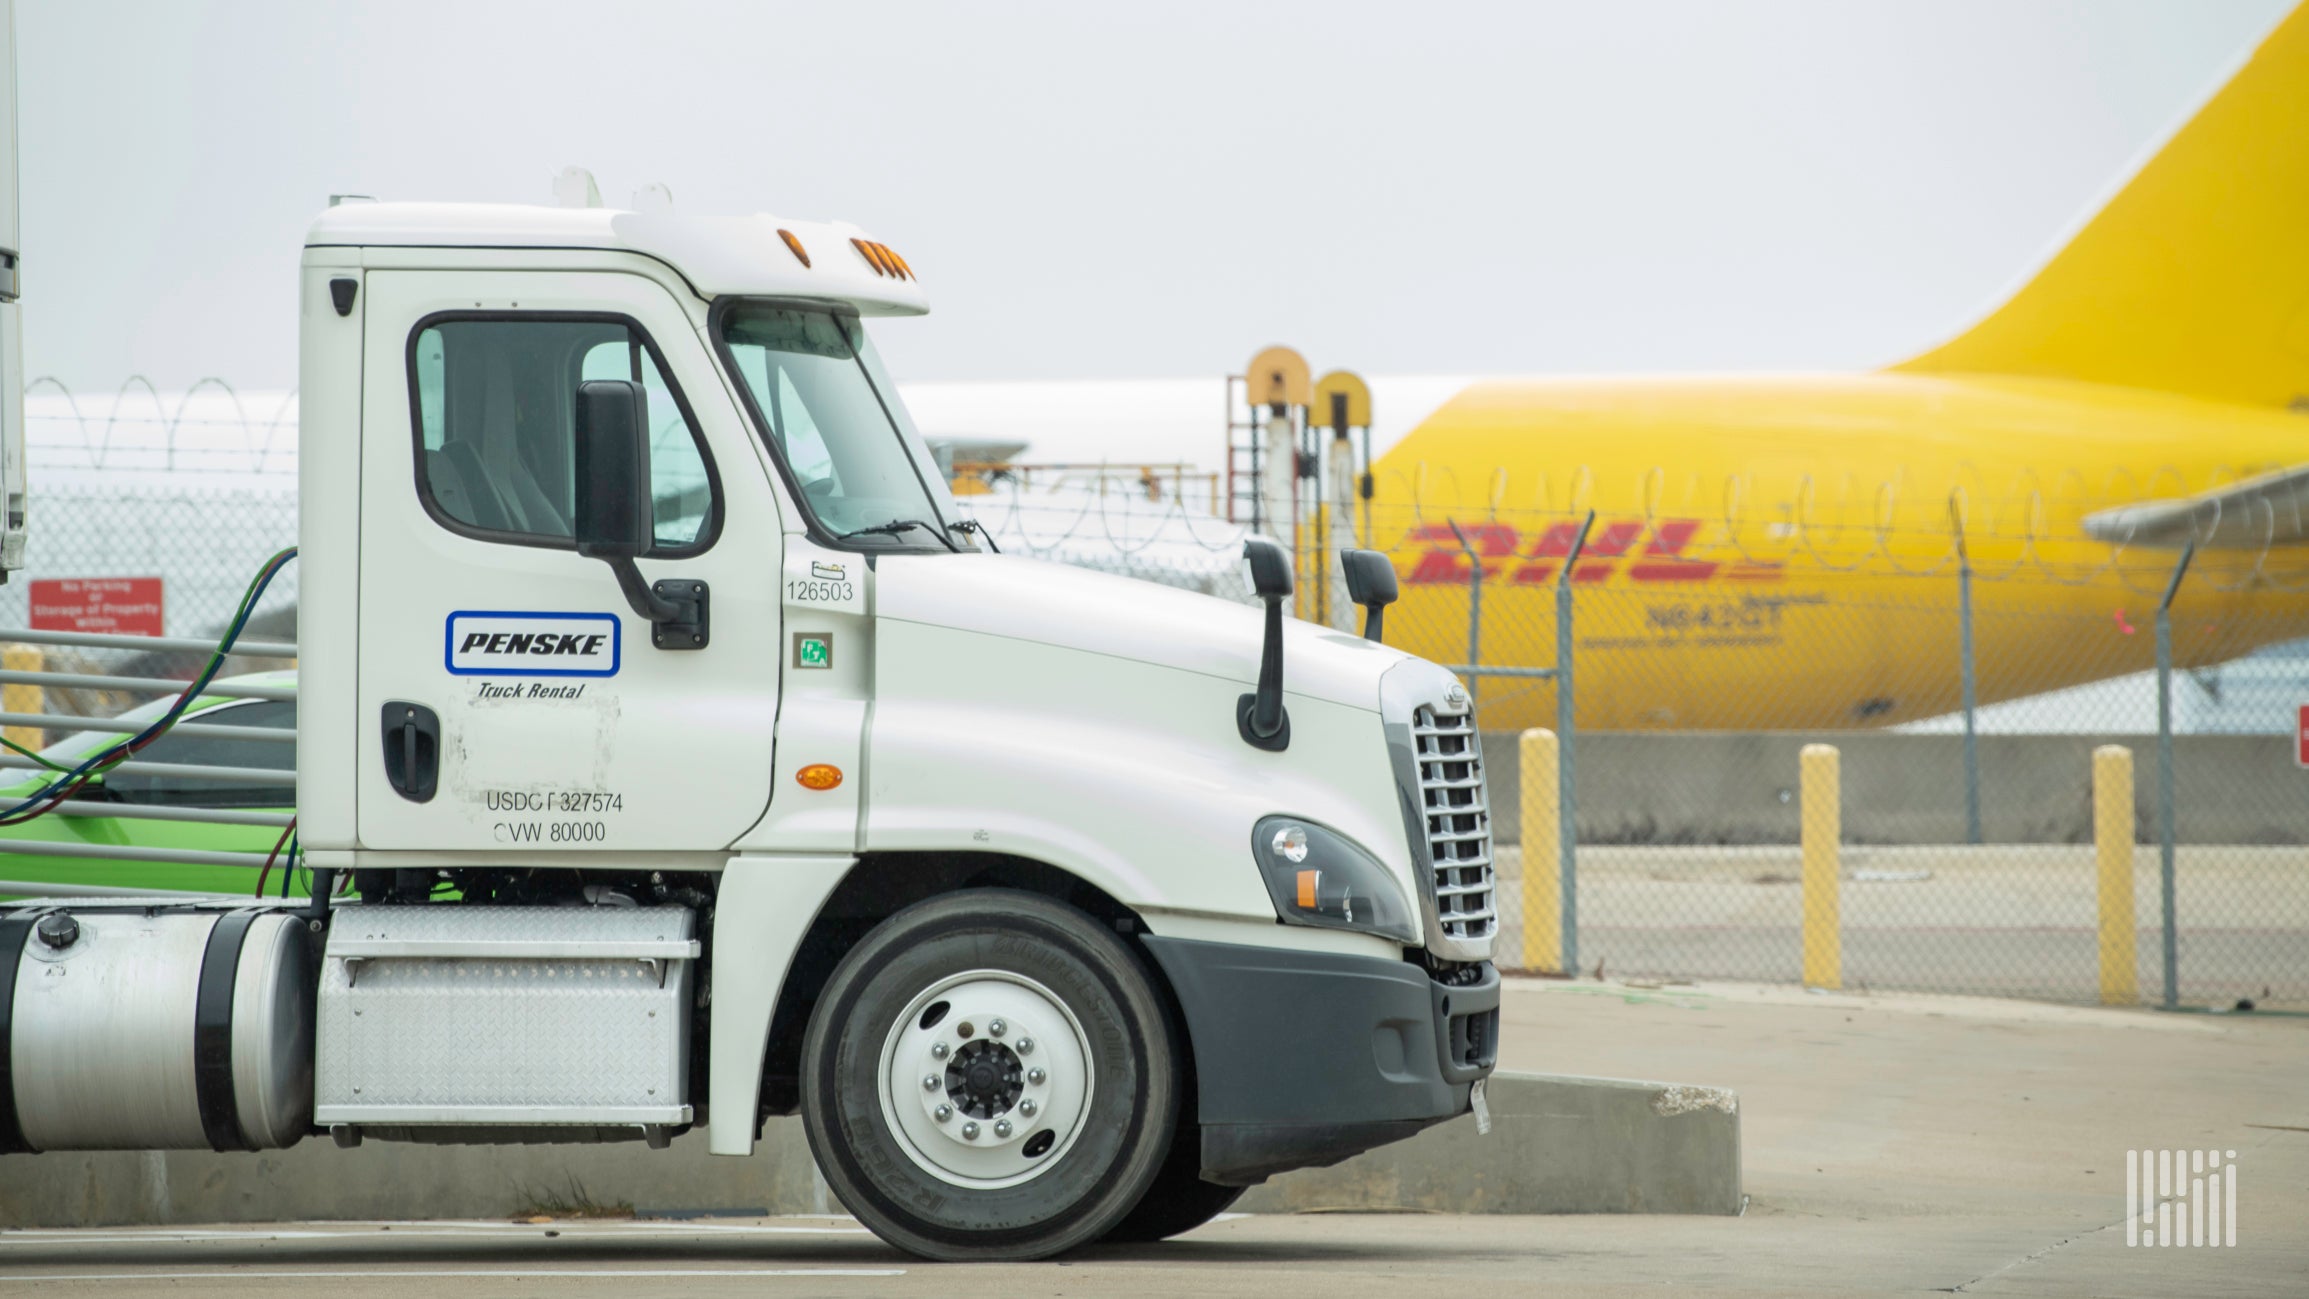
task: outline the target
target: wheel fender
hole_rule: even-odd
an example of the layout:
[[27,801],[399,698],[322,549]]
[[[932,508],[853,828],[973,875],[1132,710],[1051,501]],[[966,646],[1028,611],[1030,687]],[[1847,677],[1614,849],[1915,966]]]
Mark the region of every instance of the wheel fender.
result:
[[793,856],[747,855],[732,858],[723,872],[715,905],[708,1089],[708,1151],[715,1155],[749,1155],[753,1148],[763,1065],[773,1013],[796,953],[826,902],[856,863],[856,856]]

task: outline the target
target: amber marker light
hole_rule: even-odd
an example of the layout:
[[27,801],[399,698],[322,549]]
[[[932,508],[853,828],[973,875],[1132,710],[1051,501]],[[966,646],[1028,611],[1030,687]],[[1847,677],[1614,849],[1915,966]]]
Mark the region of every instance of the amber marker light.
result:
[[860,255],[879,276],[911,280],[916,278],[910,267],[901,256],[887,246],[873,241],[854,238],[850,241]]
[[1321,874],[1320,870],[1301,870],[1296,873],[1297,902],[1300,907],[1311,911],[1317,909],[1318,886]]
[[782,241],[805,268],[811,268],[811,260],[800,240],[791,231],[781,228],[777,232]]
[[796,779],[803,787],[815,791],[827,791],[835,788],[843,781],[843,773],[834,765],[819,763],[803,767],[796,773]]

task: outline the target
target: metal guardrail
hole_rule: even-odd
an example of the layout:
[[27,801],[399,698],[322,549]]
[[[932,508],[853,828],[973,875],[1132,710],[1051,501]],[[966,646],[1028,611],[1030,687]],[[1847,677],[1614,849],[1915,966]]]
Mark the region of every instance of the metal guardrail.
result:
[[[189,780],[226,782],[294,789],[295,772],[271,769],[129,760],[110,769],[114,772],[178,778]],[[52,769],[41,762],[11,753],[0,753],[0,768],[47,771]]]
[[[48,689],[80,689],[166,696],[184,692],[187,681],[90,671],[47,671],[39,648],[10,649],[8,666],[0,669],[6,700],[0,707],[0,725],[10,729],[19,743],[36,743],[39,736],[94,732],[125,735],[141,732],[149,723],[48,712]],[[27,837],[0,839],[0,853],[16,856],[200,866],[263,867],[269,853],[50,840]],[[50,814],[78,819],[157,821],[286,830],[294,821],[289,811],[207,807],[80,797],[56,805]],[[130,759],[108,773],[281,790],[281,804],[294,803],[295,772],[281,769]],[[213,651],[214,644],[197,639],[33,630],[0,630],[0,645],[111,651]],[[124,896],[159,900],[205,896],[198,892],[35,881],[0,881],[0,894],[67,897]],[[294,731],[186,720],[172,728],[172,736],[294,745]],[[295,686],[226,682],[204,687],[202,697],[294,702]],[[235,646],[231,657],[295,658],[298,648],[289,642],[244,640]],[[13,753],[0,753],[0,770],[49,772],[47,763]]]
[[[63,714],[0,711],[0,726],[37,728],[65,732],[104,732],[122,734],[139,734],[150,723],[131,723],[112,718],[92,718]],[[295,744],[296,736],[293,730],[180,721],[170,732],[175,735],[272,743]]]
[[17,855],[174,864],[262,868],[268,861],[268,853],[159,848],[134,845],[117,845],[31,840],[0,840],[0,851]]
[[[187,688],[189,681],[88,673],[77,673],[0,669],[0,685],[22,685],[82,689],[111,690],[129,693],[178,694]],[[297,699],[296,688],[288,686],[272,686],[249,683],[212,683],[202,691],[203,697],[290,701]]]
[[[38,629],[12,629],[0,632],[0,642],[58,646],[146,651],[167,650],[207,653],[216,649],[215,642],[194,638],[72,632]],[[297,658],[299,649],[294,643],[244,639],[237,641],[227,657]]]
[[[132,820],[165,820],[189,823],[239,825],[284,829],[294,821],[294,814],[236,809],[70,800],[54,808],[50,814],[69,817]],[[5,851],[5,840],[0,840],[0,851]]]
[[0,880],[0,895],[23,899],[70,898],[139,898],[162,902],[195,900],[224,896],[245,900],[245,895],[232,895],[105,885],[85,885],[40,881]]

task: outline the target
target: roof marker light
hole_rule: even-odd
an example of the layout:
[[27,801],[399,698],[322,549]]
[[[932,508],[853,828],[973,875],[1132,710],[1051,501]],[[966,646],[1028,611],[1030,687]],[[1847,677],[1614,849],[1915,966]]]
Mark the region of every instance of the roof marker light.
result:
[[812,267],[811,259],[797,236],[787,229],[781,228],[777,231],[780,238],[797,259],[806,269]]
[[898,254],[887,246],[876,242],[853,238],[850,242],[878,275],[909,280],[916,278],[910,268]]

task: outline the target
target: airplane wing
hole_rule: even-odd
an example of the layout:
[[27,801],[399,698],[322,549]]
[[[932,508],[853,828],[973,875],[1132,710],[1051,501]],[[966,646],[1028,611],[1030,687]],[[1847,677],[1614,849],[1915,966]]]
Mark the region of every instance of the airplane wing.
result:
[[2176,550],[2193,539],[2200,549],[2260,549],[2309,543],[2309,464],[2280,470],[2189,497],[2144,502],[2096,512],[2083,518],[2084,530],[2093,538],[2111,543]]

